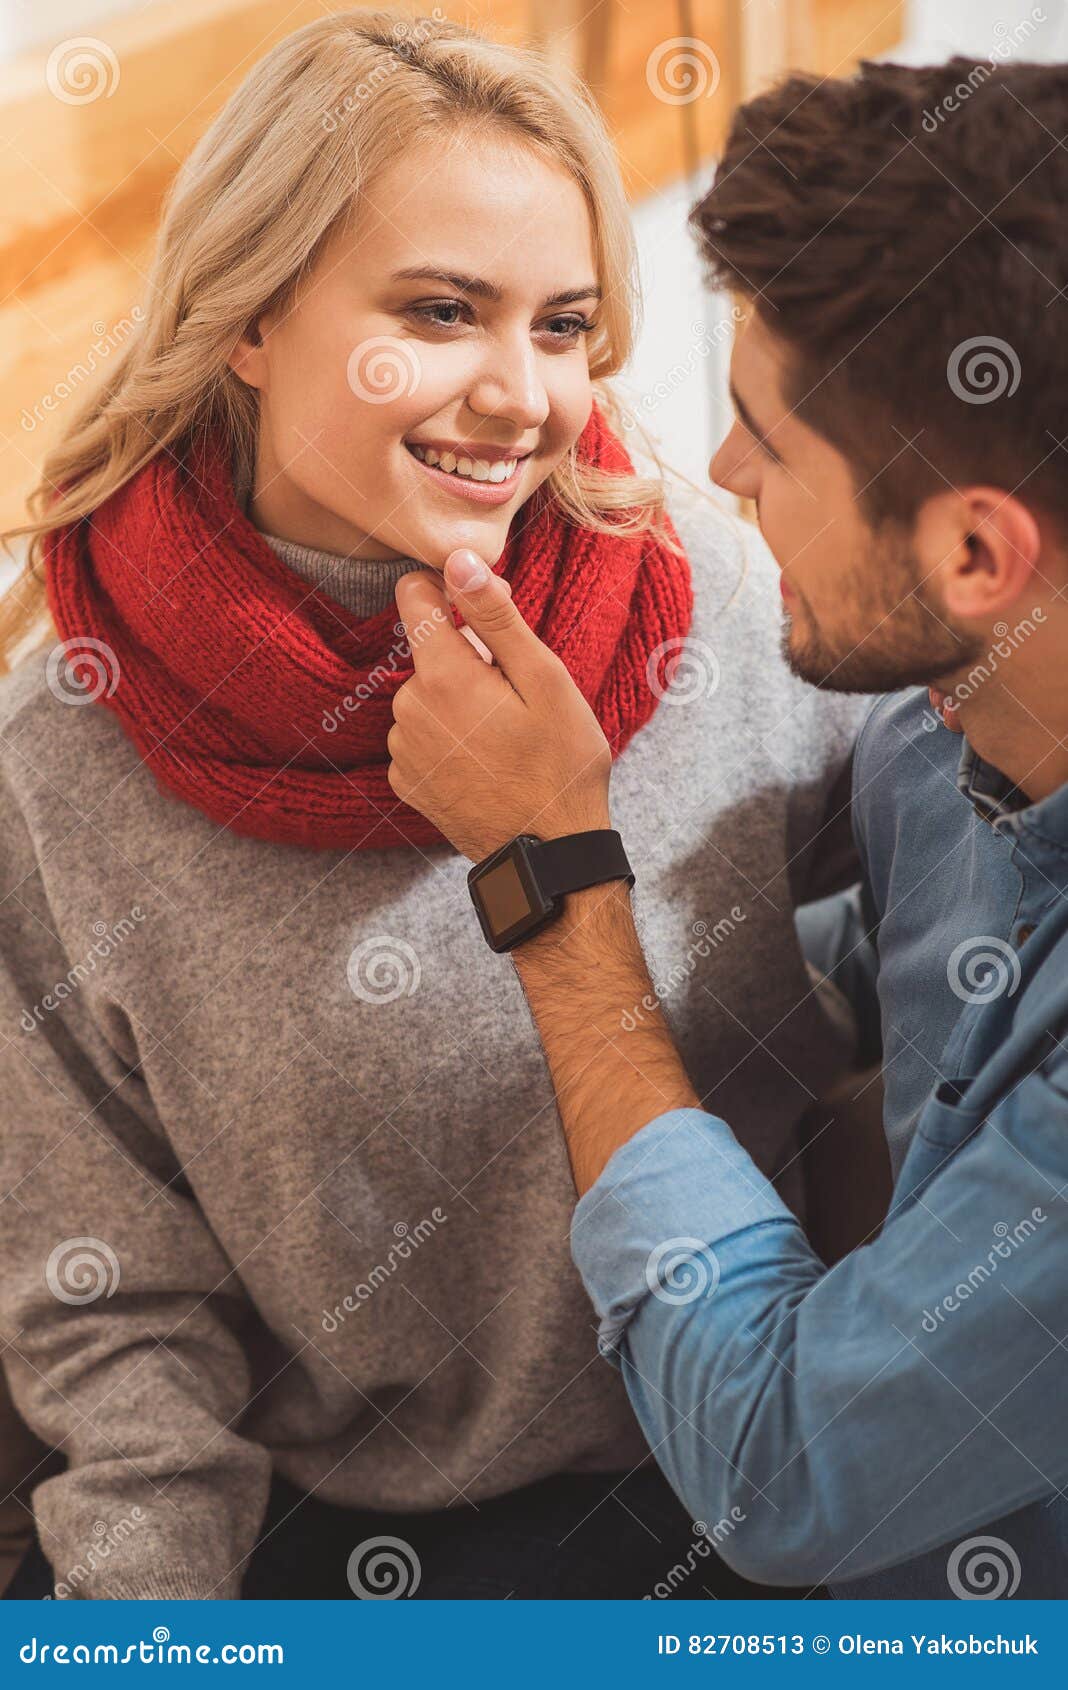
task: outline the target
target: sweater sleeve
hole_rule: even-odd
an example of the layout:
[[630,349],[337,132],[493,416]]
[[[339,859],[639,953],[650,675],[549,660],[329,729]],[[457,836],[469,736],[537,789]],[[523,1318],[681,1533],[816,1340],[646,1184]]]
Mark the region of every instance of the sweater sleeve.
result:
[[[46,888],[55,865],[38,852],[8,781],[0,779],[0,1204],[0,1335],[11,1392],[19,1412],[43,1440],[64,1450],[69,1466],[36,1486],[32,1499],[41,1543],[55,1574],[58,1598],[234,1598],[265,1513],[271,1466],[270,1453],[235,1430],[250,1395],[250,1369],[240,1334],[252,1306],[181,1172],[137,1065],[124,1060],[93,1001],[83,959],[73,961],[61,943]],[[124,913],[100,908],[97,933]]]

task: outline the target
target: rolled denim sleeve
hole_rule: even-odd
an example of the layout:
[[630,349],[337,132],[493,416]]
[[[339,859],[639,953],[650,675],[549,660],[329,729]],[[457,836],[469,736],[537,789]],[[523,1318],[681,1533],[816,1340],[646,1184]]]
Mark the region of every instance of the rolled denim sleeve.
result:
[[1064,1487],[1068,1469],[1060,1406],[1068,1392],[1064,1263],[1068,1256],[1068,1095],[1035,1072],[957,1149],[945,1152],[920,1197],[892,1214],[879,1238],[828,1269],[720,1119],[692,1109],[660,1116],[620,1149],[575,1211],[572,1250],[600,1319],[601,1346],[620,1365],[632,1406],[661,1467],[695,1519],[733,1522],[719,1553],[747,1578],[787,1585],[846,1580],[901,1562]]
[[600,1320],[598,1339],[601,1354],[618,1367],[620,1341],[632,1317],[661,1279],[682,1298],[686,1289],[717,1273],[717,1262],[710,1246],[767,1221],[796,1224],[795,1218],[722,1119],[698,1109],[679,1109],[657,1118],[617,1151],[594,1186],[579,1202],[572,1225],[572,1250]]

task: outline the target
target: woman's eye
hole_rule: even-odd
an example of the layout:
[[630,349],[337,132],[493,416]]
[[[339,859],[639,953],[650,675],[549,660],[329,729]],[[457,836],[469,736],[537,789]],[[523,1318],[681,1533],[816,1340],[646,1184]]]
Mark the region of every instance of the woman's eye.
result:
[[593,331],[595,324],[589,319],[580,315],[566,315],[550,319],[546,325],[553,340],[567,344],[577,341],[580,336],[587,335]]
[[449,328],[456,326],[462,321],[462,314],[467,308],[460,300],[440,300],[410,307],[412,315],[433,326]]
[[[454,299],[444,299],[411,305],[408,309],[410,315],[433,328],[449,329],[460,326],[471,318],[471,307],[463,301]],[[596,325],[583,315],[568,313],[546,320],[540,329],[553,344],[569,346],[577,342],[580,337],[591,333]]]

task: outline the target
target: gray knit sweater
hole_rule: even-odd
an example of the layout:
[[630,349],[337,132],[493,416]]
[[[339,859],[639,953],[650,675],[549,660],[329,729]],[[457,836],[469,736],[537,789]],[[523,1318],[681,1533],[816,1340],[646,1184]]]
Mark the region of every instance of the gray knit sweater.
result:
[[[109,710],[69,701],[48,674],[46,646],[0,682],[0,1201],[0,1337],[14,1401],[46,1442],[64,1445],[70,1466],[37,1486],[33,1507],[63,1597],[234,1597],[263,1518],[272,1468],[332,1503],[414,1512],[488,1497],[556,1472],[627,1469],[645,1453],[617,1374],[596,1357],[594,1323],[567,1248],[574,1194],[547,1069],[512,963],[484,946],[466,891],[467,863],[449,850],[315,851],[239,838],[157,788]],[[615,765],[612,808],[638,875],[633,902],[655,980],[697,1086],[770,1171],[792,1161],[798,1115],[843,1056],[844,1041],[811,992],[791,921],[791,900],[827,889],[843,830],[824,826],[864,702],[810,691],[788,675],[779,656],[777,573],[755,534],[688,494],[673,509],[694,570],[696,618],[675,687]],[[274,542],[288,565],[358,611],[380,608],[405,566],[332,559]]]

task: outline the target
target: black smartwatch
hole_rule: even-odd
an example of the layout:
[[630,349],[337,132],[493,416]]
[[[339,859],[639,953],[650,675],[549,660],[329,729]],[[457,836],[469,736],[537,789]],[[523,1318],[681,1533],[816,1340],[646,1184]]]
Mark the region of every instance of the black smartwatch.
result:
[[618,831],[603,828],[544,841],[529,833],[517,836],[469,870],[468,885],[484,936],[493,951],[505,952],[547,926],[562,913],[565,895],[604,882],[623,878],[631,886],[635,881]]

